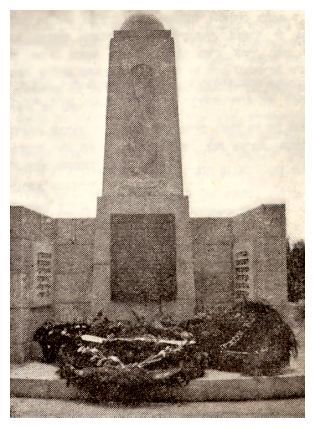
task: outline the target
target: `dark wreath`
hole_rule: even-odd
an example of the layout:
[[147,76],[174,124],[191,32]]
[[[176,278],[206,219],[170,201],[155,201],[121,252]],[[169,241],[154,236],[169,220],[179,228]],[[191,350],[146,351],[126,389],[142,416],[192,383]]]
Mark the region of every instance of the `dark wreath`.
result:
[[110,321],[100,312],[91,324],[81,323],[52,324],[47,322],[35,332],[34,339],[41,344],[45,362],[58,362],[60,376],[66,379],[68,384],[74,384],[90,398],[97,401],[106,400],[116,400],[130,402],[146,401],[153,399],[159,391],[171,391],[171,387],[187,384],[192,379],[203,376],[206,368],[239,372],[249,375],[277,375],[289,364],[291,355],[297,355],[297,342],[291,329],[283,320],[279,313],[268,304],[254,302],[242,302],[231,308],[212,314],[200,314],[185,322],[176,323],[169,317],[163,317],[149,322],[135,314],[135,321]]
[[172,340],[152,338],[148,336],[129,338],[120,337],[103,339],[96,336],[85,335],[81,337],[82,343],[75,351],[68,347],[62,347],[60,354],[60,376],[66,378],[68,384],[75,384],[86,393],[88,397],[98,401],[105,400],[116,400],[128,402],[135,402],[152,399],[154,394],[171,386],[180,386],[186,384],[192,379],[203,375],[205,366],[202,360],[192,349],[196,343],[192,340]]

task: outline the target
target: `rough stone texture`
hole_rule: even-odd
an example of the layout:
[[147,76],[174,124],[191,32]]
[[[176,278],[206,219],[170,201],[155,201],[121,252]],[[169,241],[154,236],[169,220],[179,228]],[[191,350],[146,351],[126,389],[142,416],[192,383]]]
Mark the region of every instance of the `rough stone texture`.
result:
[[89,244],[56,244],[55,248],[56,254],[56,272],[58,273],[65,274],[79,272],[84,272],[90,270],[92,266],[93,245]]
[[[13,362],[23,362],[30,357],[30,351],[33,333],[37,325],[43,324],[47,317],[52,318],[53,314],[52,304],[52,300],[42,299],[37,299],[36,292],[37,294],[35,279],[35,259],[37,252],[48,245],[51,247],[55,238],[55,220],[21,206],[12,206],[10,212],[10,233],[11,237],[10,246],[10,266],[11,270],[10,287],[10,305],[11,309],[10,332],[10,355]],[[34,301],[39,310],[34,312]]]
[[[190,219],[188,199],[183,193],[174,45],[172,35],[154,18],[144,16],[127,20],[120,31],[115,31],[110,44],[103,189],[103,195],[98,199],[96,218],[53,219],[21,206],[11,207],[11,260],[11,359],[16,362],[22,362],[37,350],[30,344],[35,328],[48,319],[54,318],[57,322],[89,318],[102,308],[110,319],[132,317],[132,309],[152,318],[160,309],[178,319],[191,316],[195,309],[208,309],[233,302],[236,296],[235,252],[247,249],[250,253],[250,296],[255,299],[264,299],[280,307],[287,299],[285,228],[285,205],[263,205],[232,218],[200,218]],[[113,215],[141,216],[168,215],[175,224],[175,241],[176,299],[167,301],[125,302],[112,300],[111,277],[113,268],[111,252],[111,219]],[[38,287],[38,252],[51,253],[51,289],[43,297]],[[148,251],[141,253],[149,267],[153,257],[157,260],[170,244],[157,242],[150,253],[159,252],[152,257]],[[137,248],[128,262],[132,267],[133,259],[141,255]],[[125,236],[126,249],[135,241]],[[124,248],[120,245],[118,253],[123,253]],[[146,275],[145,270],[138,275]]]
[[57,301],[54,306],[55,320],[57,323],[74,322],[81,320],[82,321],[92,321],[93,316],[92,315],[90,302],[86,301],[75,301],[73,302],[65,302],[61,303]]
[[93,244],[94,240],[95,226],[95,218],[60,218],[55,220],[56,222],[56,243],[59,244]]
[[169,31],[160,30],[154,31],[150,29],[138,31],[135,29],[131,31],[115,31],[114,36],[110,44],[106,124],[106,140],[105,149],[103,194],[117,194],[121,195],[140,194],[182,194],[182,179],[180,145],[176,82],[174,43]]
[[[110,276],[110,217],[112,213],[137,214],[173,214],[175,218],[176,238],[176,261],[177,295],[176,302],[165,302],[164,308],[178,318],[192,315],[195,307],[195,296],[191,242],[191,233],[188,206],[188,198],[173,195],[157,196],[120,197],[112,195],[99,198],[97,211],[94,253],[94,275],[92,295],[92,306],[95,312],[102,308],[114,318],[131,317],[131,309],[136,309],[139,305],[111,301]],[[158,311],[158,302],[154,305],[148,305],[148,311],[149,315],[153,307]]]
[[[253,278],[254,298],[267,300],[277,307],[287,300],[286,281],[285,220],[285,210],[283,205],[264,205],[232,218],[196,218],[188,219],[188,199],[178,196],[133,197],[132,199],[124,197],[112,196],[99,198],[97,219],[58,219],[47,222],[41,221],[41,217],[47,218],[22,207],[12,207],[11,237],[11,356],[14,362],[22,362],[29,356],[38,356],[38,351],[31,343],[31,337],[36,327],[48,319],[54,318],[59,322],[75,319],[88,319],[99,309],[104,308],[110,318],[132,318],[132,309],[151,317],[160,310],[157,302],[129,305],[124,302],[111,302],[110,275],[110,213],[175,214],[177,256],[176,257],[178,282],[184,287],[179,286],[178,302],[174,305],[170,302],[162,302],[162,309],[180,318],[194,311],[196,299],[198,309],[210,309],[216,306],[233,302],[234,298],[233,267],[233,249],[245,247],[249,243],[253,249]],[[33,265],[33,251],[37,244],[46,245],[48,240],[54,247],[55,256],[53,297],[51,304],[32,308],[32,289],[34,280]],[[33,232],[32,236],[21,227],[22,219],[24,224],[29,224]],[[193,264],[189,262],[190,240],[192,235],[192,246]],[[193,272],[196,290],[196,297],[193,285]],[[51,225],[55,225],[55,231]]]
[[30,312],[28,308],[10,308],[10,340],[11,344],[10,349],[11,362],[22,363],[25,361],[26,357],[25,343],[27,343],[29,335],[29,328],[28,324]]
[[[169,31],[163,30],[163,26],[157,25],[155,21],[141,19],[131,22],[121,30],[115,32],[110,44],[104,168],[103,196],[98,199],[94,251],[94,273],[92,297],[92,307],[96,310],[103,308],[114,318],[130,317],[130,311],[138,306],[136,301],[120,302],[111,287],[117,275],[114,262],[111,258],[111,246],[110,223],[112,215],[172,215],[175,219],[176,253],[176,277],[177,293],[175,301],[168,301],[162,304],[177,318],[192,315],[195,307],[195,296],[188,200],[183,195],[182,174],[177,96],[174,42]],[[136,267],[136,258],[144,258],[143,263],[149,265],[154,257],[139,247],[128,262]],[[144,292],[145,276],[150,272],[144,269],[142,273],[137,270],[134,288],[139,290],[139,295]],[[157,302],[143,306],[146,313],[158,307]],[[156,245],[151,253],[164,251]],[[125,246],[131,245],[131,240],[126,236]]]
[[[207,370],[205,376],[201,378],[195,379],[186,386],[172,389],[171,394],[173,398],[180,402],[199,401],[211,401],[252,400],[276,398],[304,397],[305,391],[305,377],[303,372],[299,370],[295,370],[278,376],[260,377],[253,377],[243,376],[238,373],[233,373],[221,372],[214,370]],[[66,387],[66,380],[60,379],[56,373],[56,367],[37,363],[31,363],[23,367],[13,367],[11,374],[11,394],[16,397],[75,399],[80,397],[80,391],[74,387]],[[156,401],[163,401],[169,398],[169,390],[164,395],[163,392],[156,396]]]
[[55,300],[56,304],[61,303],[66,304],[64,303],[89,302],[90,300],[90,293],[92,285],[92,277],[93,273],[92,268],[87,271],[80,271],[73,273],[57,273],[55,277]]
[[256,208],[231,218],[199,218],[191,219],[193,242],[195,282],[198,307],[211,309],[214,305],[231,302],[235,296],[235,275],[233,263],[233,253],[242,249],[246,250],[250,249],[250,292],[249,297],[257,300],[265,300],[275,305],[287,300],[286,255],[285,205],[262,205]]
[[175,224],[175,216],[166,214],[115,214],[111,216],[110,232],[111,288],[111,300],[125,302],[136,302],[143,303],[151,301],[159,302],[161,297],[166,301],[176,300],[176,247]]
[[191,218],[193,243],[194,265],[195,283],[198,309],[210,308],[219,304],[230,302],[233,298],[232,267],[232,219],[228,218]]
[[277,304],[283,301],[287,301],[287,283],[286,260],[286,235],[285,206],[281,204],[277,205],[262,205],[243,214],[236,216],[233,220],[233,233],[235,242],[239,244],[242,242],[251,242],[253,249],[253,279],[255,290],[255,298],[268,300],[270,303]]
[[29,298],[31,283],[31,278],[30,274],[26,273],[17,273],[11,272],[10,279],[10,304],[11,308],[19,308],[28,307]]
[[90,305],[93,275],[93,259],[94,247],[95,219],[90,218],[76,219],[56,219],[56,225],[57,233],[55,245],[55,299],[54,304],[55,316],[56,322],[63,322],[76,319],[87,319],[91,314]]

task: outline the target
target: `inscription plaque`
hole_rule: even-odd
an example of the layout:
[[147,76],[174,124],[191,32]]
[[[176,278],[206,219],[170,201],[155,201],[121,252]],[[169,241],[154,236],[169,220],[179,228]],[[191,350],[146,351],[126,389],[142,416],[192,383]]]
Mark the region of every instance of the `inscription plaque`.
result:
[[175,216],[171,214],[112,214],[111,219],[111,244],[110,248],[111,256],[111,297],[113,301],[138,302],[154,302],[175,300],[176,296],[176,251],[175,228]]
[[247,298],[253,298],[253,291],[252,268],[252,252],[249,244],[245,243],[239,243],[234,250],[234,278],[235,298],[242,298],[243,296]]
[[37,307],[50,305],[52,297],[51,294],[53,274],[53,262],[52,245],[45,243],[37,242],[34,246],[33,264],[34,270],[34,278],[33,282],[31,303],[32,307]]

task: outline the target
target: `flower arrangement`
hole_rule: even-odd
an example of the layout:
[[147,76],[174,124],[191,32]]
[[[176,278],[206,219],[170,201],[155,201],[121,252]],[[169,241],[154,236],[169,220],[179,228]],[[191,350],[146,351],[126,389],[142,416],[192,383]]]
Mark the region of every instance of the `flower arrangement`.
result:
[[192,379],[203,376],[205,368],[240,372],[249,375],[277,375],[289,363],[291,355],[297,355],[297,343],[291,329],[283,320],[277,311],[268,304],[253,302],[243,302],[217,313],[209,314],[200,314],[187,321],[176,323],[169,316],[149,321],[135,314],[135,321],[109,321],[100,311],[91,324],[81,323],[52,324],[48,322],[36,331],[34,337],[42,346],[45,362],[58,362],[60,376],[66,379],[68,384],[74,384],[84,392],[88,398],[99,401],[104,400],[116,400],[128,402],[135,402],[153,399],[155,393],[161,389],[171,391],[172,387],[186,384]]

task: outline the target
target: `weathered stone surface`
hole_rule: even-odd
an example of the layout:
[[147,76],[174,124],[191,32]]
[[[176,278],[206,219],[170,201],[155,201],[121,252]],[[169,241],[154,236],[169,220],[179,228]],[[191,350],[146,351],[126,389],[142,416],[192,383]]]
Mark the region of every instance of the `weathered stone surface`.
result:
[[233,238],[232,231],[232,219],[228,218],[193,218],[191,220],[193,235],[193,250],[194,260],[195,282],[198,309],[210,309],[223,302],[229,303],[233,298],[233,286],[232,243]]
[[68,244],[72,243],[79,244],[92,244],[94,240],[95,226],[95,218],[60,218],[56,220],[56,242],[59,244]]
[[11,362],[16,363],[23,363],[26,359],[28,355],[29,345],[31,336],[29,326],[29,308],[10,308],[10,356]]
[[243,238],[247,237],[268,236],[275,236],[285,238],[286,231],[285,224],[285,205],[281,204],[271,204],[267,205],[261,205],[258,207],[238,215],[233,218],[232,227],[233,234],[237,239],[240,235]]
[[54,306],[55,314],[55,321],[58,323],[70,322],[81,321],[92,321],[93,316],[92,315],[90,301],[85,302],[63,303],[56,302]]
[[41,233],[42,235],[50,240],[55,240],[56,236],[56,220],[51,218],[47,216],[42,216],[41,219]]
[[76,241],[79,244],[93,244],[94,242],[95,228],[95,218],[83,218],[81,219],[75,219],[75,223]]
[[22,235],[22,219],[24,207],[20,206],[10,206],[10,237],[11,239],[16,238],[20,238]]
[[[30,357],[30,346],[36,326],[40,325],[45,317],[40,315],[41,312],[37,312],[34,320],[33,316],[34,294],[36,287],[36,272],[35,268],[37,251],[47,247],[51,248],[51,243],[55,236],[55,223],[53,219],[36,212],[23,207],[11,207],[11,234],[10,257],[10,266],[11,270],[10,287],[11,323],[10,347],[12,360],[21,362]],[[44,301],[44,311],[46,310],[47,300]]]
[[32,253],[33,249],[33,243],[31,240],[20,238],[11,238],[10,243],[10,273],[30,273],[33,263]]
[[[215,401],[244,400],[297,397],[303,397],[305,393],[305,378],[304,374],[297,370],[292,373],[277,376],[263,377],[251,377],[243,376],[238,373],[219,372],[214,370],[207,370],[205,376],[201,378],[195,379],[186,386],[172,389],[171,394],[173,398],[180,402],[199,401]],[[71,399],[79,398],[79,392],[77,388],[71,387],[66,387],[66,380],[60,379],[56,373],[56,367],[35,362],[23,367],[14,367],[11,373],[11,395],[18,397],[48,398]],[[156,397],[158,401],[169,400],[169,390],[165,394],[161,393]]]
[[272,303],[279,303],[282,301],[287,301],[287,290],[286,285],[287,277],[286,254],[286,244],[285,239],[279,237],[277,238],[260,238],[256,240],[256,268],[255,270],[256,274],[255,281],[257,289],[257,293],[260,298],[266,299]]
[[20,344],[28,340],[29,336],[29,325],[28,327],[29,322],[30,310],[29,308],[11,308],[10,313],[10,338],[12,344],[16,343]]
[[74,220],[70,218],[60,218],[56,220],[56,228],[57,234],[56,243],[59,244],[65,244],[74,243],[75,241],[75,229]]
[[[109,318],[132,318],[132,309],[149,317],[160,310],[156,294],[143,303],[119,300],[125,293],[126,281],[121,280],[122,269],[128,267],[127,274],[137,286],[152,288],[153,281],[145,275],[157,272],[155,260],[166,266],[171,259],[176,275],[176,299],[162,302],[162,310],[178,319],[193,315],[196,305],[198,309],[209,309],[234,302],[239,284],[236,280],[235,253],[250,247],[250,297],[269,301],[277,306],[287,299],[286,282],[285,205],[264,205],[230,218],[189,218],[188,198],[183,195],[174,42],[170,32],[157,20],[141,16],[141,18],[129,18],[120,31],[115,31],[110,44],[109,62],[106,137],[102,196],[98,198],[96,218],[51,218],[21,206],[11,207],[10,219],[11,245],[11,304],[12,310],[11,349],[14,360],[24,361],[31,352],[30,338],[36,326],[53,316],[57,322],[87,318],[102,308]],[[142,216],[143,222],[151,216],[171,216],[174,220],[174,236],[151,238],[149,229],[137,239],[125,230],[124,236],[120,237],[117,251],[112,251],[115,240],[111,234],[111,217],[116,216]],[[36,288],[36,253],[45,247],[52,254],[51,291],[49,299],[33,299]],[[113,294],[113,274],[119,277]],[[168,254],[168,262],[163,261],[163,255]],[[131,245],[138,247],[129,251]],[[175,250],[168,253],[171,246]]]
[[83,272],[79,271],[70,273],[56,273],[55,280],[55,303],[68,303],[84,302],[90,300],[90,293],[92,286],[92,282],[93,272],[91,267],[89,271]]
[[39,239],[47,238],[54,239],[56,235],[55,230],[55,220],[47,216],[22,206],[11,206],[10,213],[10,224],[11,238]]
[[139,32],[135,30],[124,30],[115,33],[110,45],[108,84],[107,113],[103,194],[117,194],[121,195],[140,194],[182,194],[182,180],[176,82],[174,43],[169,31]]
[[229,242],[233,239],[232,228],[232,218],[210,218],[206,217],[204,218],[192,218],[191,221],[194,246],[198,245],[200,242],[203,246],[205,242],[213,243],[222,243]]
[[[116,32],[110,46],[104,177],[103,196],[98,199],[94,251],[94,276],[92,296],[93,307],[98,308],[102,307],[115,318],[123,316],[130,318],[131,309],[138,307],[137,302],[129,301],[127,310],[115,291],[111,286],[117,275],[111,251],[113,243],[110,224],[112,215],[128,216],[141,215],[143,225],[149,216],[172,216],[175,220],[175,263],[177,292],[175,301],[163,303],[174,316],[187,316],[192,315],[195,305],[191,240],[191,233],[187,198],[183,197],[177,102],[175,67],[174,44],[169,32],[161,30],[138,33],[135,29]],[[132,249],[127,265],[139,276],[133,279],[133,287],[143,289],[151,279],[144,276],[154,271],[152,264],[155,257],[159,258],[165,251],[152,239],[150,243],[152,247],[150,251],[144,252],[140,245]],[[136,243],[126,232],[118,252],[120,256]],[[148,300],[159,300],[158,296],[151,295]],[[137,266],[137,259],[141,260],[142,267]],[[154,304],[146,302],[150,308],[155,308]],[[166,239],[165,246],[170,244],[170,239]],[[118,273],[122,275],[122,265]],[[119,288],[122,282],[119,278]],[[142,240],[148,239],[149,235]]]
[[29,304],[31,281],[30,275],[27,275],[27,273],[14,273],[12,272],[10,276],[10,307],[13,308],[29,307]]
[[111,270],[111,298],[115,301],[137,302],[144,303],[150,301],[159,301],[162,295],[164,300],[176,300],[176,250],[175,227],[175,216],[170,214],[112,214],[111,219],[111,244],[110,248]]
[[286,253],[286,238],[285,205],[262,205],[243,214],[236,216],[233,220],[233,224],[232,228],[235,242],[250,242],[253,248],[252,255],[254,298],[266,300],[273,304],[277,304],[287,300]]
[[[176,195],[154,196],[142,196],[118,197],[113,195],[102,197],[98,199],[98,206],[95,238],[94,255],[94,275],[92,295],[92,305],[95,309],[100,307],[100,302],[102,302],[102,308],[106,307],[115,318],[121,318],[121,306],[111,300],[110,273],[110,265],[111,261],[110,252],[110,217],[112,213],[127,214],[161,214],[174,215],[175,219],[176,249],[176,269],[177,291],[176,301],[165,304],[168,311],[178,318],[180,313],[183,317],[192,316],[195,306],[195,293],[193,273],[192,251],[191,242],[191,228],[189,218],[188,203],[188,199],[182,196]],[[130,244],[126,240],[126,247]],[[133,304],[129,302],[130,309]],[[110,307],[118,309],[113,311]],[[105,303],[109,299],[108,304]]]
[[91,270],[93,262],[92,260],[93,256],[93,245],[87,244],[67,243],[69,244],[56,244],[55,248],[56,260],[56,273],[68,273],[85,272]]
[[40,240],[45,236],[42,229],[42,223],[45,222],[48,218],[32,210],[26,209],[28,208],[23,208],[23,213],[21,225],[21,237],[32,240],[35,239]]

